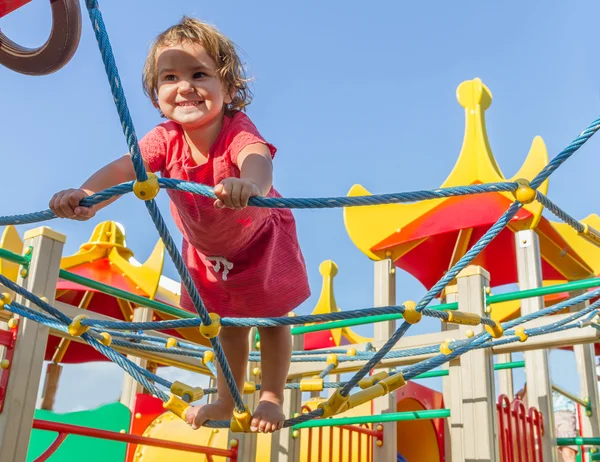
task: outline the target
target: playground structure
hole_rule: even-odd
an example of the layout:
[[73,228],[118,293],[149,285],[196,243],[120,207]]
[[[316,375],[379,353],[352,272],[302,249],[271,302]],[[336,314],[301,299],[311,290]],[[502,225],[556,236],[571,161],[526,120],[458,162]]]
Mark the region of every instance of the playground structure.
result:
[[[597,120],[550,163],[541,138],[536,138],[525,164],[514,179],[506,181],[495,161],[485,134],[484,112],[491,104],[491,92],[477,79],[460,84],[457,94],[466,116],[465,139],[456,167],[439,190],[372,196],[360,186],[354,187],[347,198],[253,200],[251,206],[288,207],[343,207],[347,231],[356,246],[375,263],[375,308],[343,312],[337,309],[331,286],[336,267],[331,263],[323,264],[323,295],[313,315],[250,321],[252,326],[295,324],[295,350],[286,393],[286,428],[272,436],[248,434],[247,426],[260,380],[259,353],[252,352],[245,391],[232,389],[237,409],[231,422],[209,422],[203,431],[209,442],[202,449],[208,460],[219,455],[235,460],[311,460],[312,454],[339,445],[338,461],[351,454],[361,460],[395,460],[397,450],[411,460],[510,460],[512,435],[506,433],[507,397],[514,396],[510,371],[510,353],[524,351],[529,401],[534,407],[526,419],[517,405],[516,420],[529,423],[516,438],[521,448],[530,440],[528,460],[556,461],[556,444],[597,445],[595,437],[555,441],[547,348],[573,347],[581,380],[580,395],[587,411],[580,419],[583,436],[598,436],[598,399],[593,346],[598,340],[597,308],[598,288],[598,216],[576,221],[547,198],[548,177],[600,127]],[[185,425],[170,414],[181,416],[187,404],[215,391],[166,381],[156,373],[158,365],[175,365],[213,376],[216,361],[226,366],[214,334],[220,325],[236,326],[237,320],[210,317],[200,302],[197,316],[176,309],[176,294],[162,276],[162,242],[143,266],[137,266],[119,238],[119,227],[109,223],[65,265],[72,271],[61,270],[63,236],[46,227],[25,232],[24,244],[3,252],[0,282],[12,293],[2,297],[4,312],[12,312],[9,334],[2,337],[6,349],[2,377],[4,409],[0,416],[0,460],[25,460],[43,358],[77,362],[100,353],[121,366],[137,381],[128,383],[125,401],[131,410],[153,408],[135,431],[138,412],[132,413],[129,435],[120,437],[131,444],[127,457],[150,460],[158,453],[140,452],[166,435],[198,441],[198,432],[185,435]],[[88,199],[92,204],[140,188],[153,197],[144,198],[169,253],[176,261],[177,251],[152,200],[159,187],[183,188],[211,197],[211,188],[149,178],[138,169],[138,182],[118,186]],[[98,257],[121,269],[123,289],[96,283],[93,290],[107,293],[118,300],[111,315],[93,310],[89,277],[76,274]],[[419,303],[395,303],[395,267],[409,271],[428,289]],[[115,64],[108,66],[111,85],[126,133],[133,134]],[[411,381],[431,372],[445,375],[443,397],[416,388]],[[443,332],[414,336],[403,336],[424,315],[440,319]],[[433,436],[409,428],[416,422],[405,422],[411,398],[421,409],[411,415],[420,419],[435,419]],[[0,225],[25,224],[53,218],[48,211],[15,217],[0,217]],[[99,41],[106,43],[106,33],[96,2],[87,2]],[[374,339],[359,338],[349,329],[352,325],[374,323]],[[491,287],[518,282],[521,292],[491,296]],[[334,392],[302,404],[302,392],[321,393],[327,389]],[[156,396],[154,403],[138,404],[142,387]],[[544,207],[566,222],[567,226],[551,222],[541,214]],[[500,400],[495,399],[494,368],[498,368]],[[152,440],[131,439],[133,433],[143,430]],[[140,161],[135,140],[130,139],[134,163]],[[110,49],[102,46],[103,59],[111,63]],[[16,242],[15,232],[8,227],[6,241]],[[36,421],[37,429],[60,428]],[[319,431],[324,426],[338,426],[338,431]],[[344,373],[354,373],[348,381],[340,381]],[[325,332],[326,346],[320,341],[318,332]],[[421,394],[417,400],[410,397],[410,391]],[[49,343],[49,334],[62,338]],[[427,307],[437,297],[441,304]],[[169,411],[163,416],[157,403]],[[178,449],[194,450],[189,444]],[[363,391],[350,393],[358,385]]]

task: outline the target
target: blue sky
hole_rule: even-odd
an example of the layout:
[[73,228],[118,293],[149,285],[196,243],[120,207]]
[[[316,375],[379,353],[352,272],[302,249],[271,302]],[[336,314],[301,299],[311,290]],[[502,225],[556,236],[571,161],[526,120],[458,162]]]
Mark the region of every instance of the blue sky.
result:
[[[589,0],[571,4],[555,1],[507,2],[299,2],[284,5],[280,2],[200,2],[188,0],[166,3],[134,1],[100,3],[138,138],[162,121],[141,90],[141,69],[151,39],[186,14],[214,23],[240,46],[254,81],[255,100],[247,112],[265,137],[279,148],[275,166],[275,186],[286,197],[344,196],[352,185],[358,182],[375,194],[438,187],[452,169],[463,141],[463,111],[456,101],[455,90],[462,81],[480,77],[495,97],[486,115],[491,147],[505,176],[512,176],[523,162],[535,135],[542,136],[552,158],[600,114],[600,66],[596,57],[597,20],[600,5]],[[56,74],[32,78],[1,68],[0,148],[3,176],[0,216],[43,210],[55,191],[80,185],[91,173],[127,150],[89,19],[85,10],[81,43],[72,61]],[[301,243],[308,265],[313,295],[297,312],[310,313],[320,291],[319,263],[332,258],[340,267],[335,286],[337,301],[344,310],[372,306],[372,264],[348,239],[339,210],[295,211]],[[74,253],[99,221],[114,220],[125,225],[129,245],[141,261],[149,255],[158,237],[144,207],[130,195],[109,206],[90,222],[51,221],[49,225],[68,236],[66,254]],[[592,139],[550,180],[550,196],[578,219],[597,212],[598,139]],[[62,411],[88,407],[118,398],[121,374],[114,365],[66,367],[55,409]],[[36,0],[0,21],[1,30],[18,43],[34,47],[44,42],[50,29],[49,3]],[[574,392],[578,388],[574,362],[569,353],[552,353],[554,381]],[[411,275],[398,272],[398,301],[421,298],[425,290]],[[180,237],[169,215],[166,194],[160,194],[159,203],[177,242]],[[425,322],[411,329],[410,334],[438,330],[437,322]],[[177,278],[172,263],[166,262],[165,274]],[[516,372],[517,386],[524,376]],[[359,328],[367,336],[371,328]]]

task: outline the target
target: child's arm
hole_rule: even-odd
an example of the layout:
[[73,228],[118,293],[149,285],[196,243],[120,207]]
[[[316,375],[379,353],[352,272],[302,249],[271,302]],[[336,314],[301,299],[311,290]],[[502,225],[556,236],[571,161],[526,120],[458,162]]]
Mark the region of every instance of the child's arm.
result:
[[[120,158],[110,163],[99,170],[88,179],[84,183],[79,189],[69,189],[61,191],[55,194],[50,201],[49,206],[52,211],[60,218],[70,218],[80,220],[86,220],[91,218],[95,215],[97,211],[103,208],[117,199],[117,196],[91,207],[85,207],[79,206],[79,202],[83,199],[93,194],[121,183],[131,181],[136,179],[130,155],[126,154]],[[147,164],[145,170],[149,170]]]
[[240,153],[237,158],[237,164],[240,171],[240,178],[227,178],[214,188],[214,192],[218,199],[214,205],[219,208],[224,207],[239,209],[244,208],[248,203],[249,197],[264,196],[269,192],[272,186],[273,173],[271,152],[265,144],[259,143],[246,146]]

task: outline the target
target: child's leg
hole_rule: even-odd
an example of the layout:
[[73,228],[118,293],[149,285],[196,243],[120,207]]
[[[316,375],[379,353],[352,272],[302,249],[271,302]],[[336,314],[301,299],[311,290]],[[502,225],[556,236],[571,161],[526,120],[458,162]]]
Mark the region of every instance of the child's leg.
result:
[[[245,379],[249,351],[248,336],[251,328],[237,327],[223,327],[220,332],[219,339],[228,362],[237,386],[239,390],[243,390]],[[204,424],[207,420],[230,420],[234,407],[234,403],[220,367],[217,364],[217,399],[213,403],[202,406],[193,406],[188,409],[186,416],[186,420],[193,428],[197,428]]]
[[251,427],[252,431],[271,432],[281,429],[285,419],[282,408],[283,400],[283,394],[290,365],[292,350],[292,338],[289,326],[259,328],[261,348],[262,377],[261,384],[260,402],[254,413]]

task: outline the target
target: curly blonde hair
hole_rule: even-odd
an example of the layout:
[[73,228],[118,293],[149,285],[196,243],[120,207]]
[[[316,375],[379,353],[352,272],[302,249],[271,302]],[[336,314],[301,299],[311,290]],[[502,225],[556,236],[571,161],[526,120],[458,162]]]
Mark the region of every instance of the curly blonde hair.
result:
[[158,36],[151,46],[143,70],[143,86],[144,92],[155,104],[157,99],[157,83],[158,79],[157,58],[157,51],[162,47],[176,45],[187,42],[201,44],[216,64],[217,73],[228,94],[233,95],[232,100],[227,106],[226,110],[230,112],[243,109],[251,103],[252,93],[248,85],[250,80],[246,75],[240,58],[236,50],[235,44],[215,27],[196,19],[184,16],[179,23],[169,28]]

